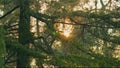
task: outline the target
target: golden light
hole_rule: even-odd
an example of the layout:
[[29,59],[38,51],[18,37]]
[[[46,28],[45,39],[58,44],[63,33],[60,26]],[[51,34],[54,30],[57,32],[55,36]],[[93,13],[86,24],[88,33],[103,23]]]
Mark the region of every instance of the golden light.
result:
[[34,58],[32,58],[32,60],[30,64],[31,68],[36,68],[36,59]]
[[67,36],[67,38],[71,36],[71,34],[73,31],[73,26],[71,25],[65,25],[65,26],[62,33],[66,38]]
[[69,37],[70,35],[70,31],[66,30],[63,32],[64,36]]
[[72,33],[74,28],[73,29],[73,25],[69,25],[71,24],[71,22],[69,18],[65,18],[63,23],[57,23],[56,25],[56,29],[61,35],[66,37],[66,38],[70,37]]

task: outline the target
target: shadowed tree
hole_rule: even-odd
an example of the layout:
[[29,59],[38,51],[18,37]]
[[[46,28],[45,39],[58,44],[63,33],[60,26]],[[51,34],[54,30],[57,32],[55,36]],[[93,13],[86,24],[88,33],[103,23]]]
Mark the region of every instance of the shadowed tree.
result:
[[[20,13],[19,26],[18,32],[19,34],[19,40],[18,38],[19,42],[20,43],[24,46],[29,49],[29,43],[33,41],[32,35],[30,31],[30,20],[29,7],[29,0],[23,0],[18,2],[21,4],[19,4],[20,8]],[[17,68],[26,67],[27,68],[31,66],[29,66],[30,62],[29,59],[30,61],[29,55],[28,57],[25,53],[21,53],[17,52]]]

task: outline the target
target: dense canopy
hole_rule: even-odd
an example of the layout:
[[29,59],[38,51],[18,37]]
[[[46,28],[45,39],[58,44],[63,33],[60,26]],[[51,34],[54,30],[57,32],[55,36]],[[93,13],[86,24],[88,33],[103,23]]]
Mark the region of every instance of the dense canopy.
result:
[[4,67],[29,68],[47,68],[45,67],[52,68],[59,68],[63,67],[68,68],[89,67],[87,68],[96,67],[115,67],[115,68],[120,66],[120,1],[118,0],[0,0],[0,67]]

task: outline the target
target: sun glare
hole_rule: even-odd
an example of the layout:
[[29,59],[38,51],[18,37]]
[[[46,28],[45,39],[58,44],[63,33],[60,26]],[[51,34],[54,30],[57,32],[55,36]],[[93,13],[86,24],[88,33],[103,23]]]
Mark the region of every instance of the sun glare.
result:
[[66,30],[63,32],[63,33],[65,37],[69,37],[70,35],[70,31]]
[[[69,20],[69,18],[67,18],[64,20],[65,23],[58,23],[56,24],[56,28],[57,30],[63,36],[67,38],[70,37],[73,31],[73,25],[68,24],[72,22]],[[67,23],[67,24],[66,24]]]

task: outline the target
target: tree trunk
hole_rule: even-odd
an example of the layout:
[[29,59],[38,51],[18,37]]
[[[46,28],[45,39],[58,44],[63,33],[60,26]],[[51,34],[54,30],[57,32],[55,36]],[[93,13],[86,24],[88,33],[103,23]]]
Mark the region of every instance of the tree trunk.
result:
[[[30,31],[30,22],[29,9],[29,0],[21,0],[19,1],[20,5],[20,13],[19,26],[19,31],[18,29],[19,35],[19,43],[20,43],[26,47],[29,48],[29,43],[33,41],[32,35]],[[29,68],[30,67],[29,62],[30,64],[29,57],[30,56],[25,55],[24,51],[23,53],[17,52],[17,68],[24,68],[22,67],[27,68]]]

